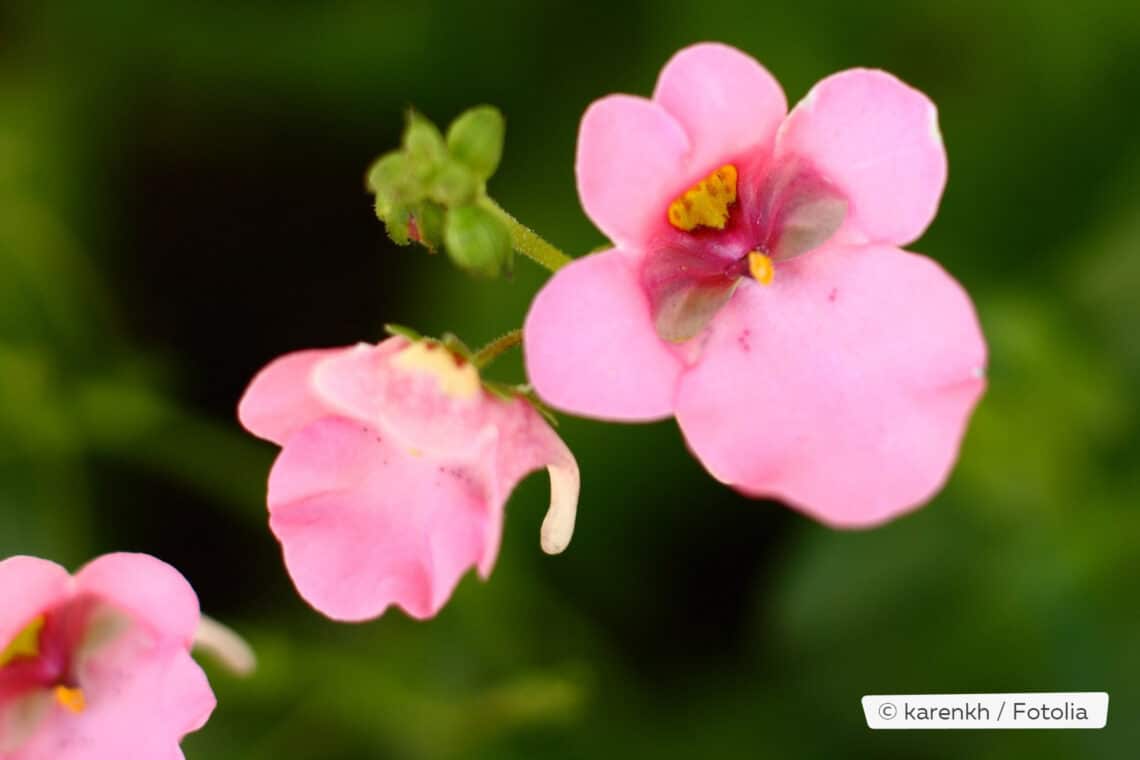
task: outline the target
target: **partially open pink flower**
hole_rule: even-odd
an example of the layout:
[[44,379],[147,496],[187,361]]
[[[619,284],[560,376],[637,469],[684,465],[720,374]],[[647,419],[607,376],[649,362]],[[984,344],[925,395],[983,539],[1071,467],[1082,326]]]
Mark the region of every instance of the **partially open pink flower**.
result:
[[777,497],[834,526],[874,525],[924,502],[941,486],[952,467],[969,414],[983,391],[986,348],[970,300],[958,284],[930,259],[898,249],[922,234],[936,211],[947,174],[935,106],[922,94],[882,71],[855,69],[823,79],[787,116],[784,92],[768,72],[746,54],[721,44],[700,44],[681,51],[662,70],[652,100],[616,94],[593,103],[581,122],[576,169],[579,192],[587,215],[614,241],[615,249],[581,258],[558,272],[534,300],[524,328],[527,369],[537,392],[555,408],[610,420],[645,421],[675,415],[691,449],[714,476],[748,494]]
[[473,566],[486,579],[498,554],[505,502],[518,481],[536,468],[547,467],[551,481],[551,504],[542,528],[542,548],[551,554],[564,550],[573,530],[579,486],[578,466],[569,450],[526,399],[502,399],[483,388],[476,368],[434,340],[413,342],[396,336],[376,345],[295,352],[273,361],[255,377],[239,405],[239,419],[250,432],[283,446],[269,478],[268,500],[271,528],[283,546],[286,565],[300,594],[315,608],[334,619],[355,621],[375,617],[393,603],[417,619],[433,616],[449,597],[463,574]]
[[183,757],[178,745],[184,735],[204,725],[216,703],[204,674],[188,653],[199,622],[198,599],[185,579],[170,566],[148,555],[120,553],[101,556],[72,576],[54,562],[20,555],[0,562],[0,757],[9,760],[120,760],[124,758],[171,759]]

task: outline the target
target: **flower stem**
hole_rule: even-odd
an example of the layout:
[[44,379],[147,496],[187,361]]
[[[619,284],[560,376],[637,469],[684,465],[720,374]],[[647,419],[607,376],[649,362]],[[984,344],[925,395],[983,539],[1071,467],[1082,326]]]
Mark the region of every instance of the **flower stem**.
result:
[[522,328],[511,331],[497,338],[479,349],[472,357],[472,362],[477,369],[482,369],[488,365],[504,352],[521,343],[522,339]]
[[514,249],[550,271],[554,272],[574,260],[520,222],[488,196],[484,196],[480,201],[480,205],[499,219],[508,227]]

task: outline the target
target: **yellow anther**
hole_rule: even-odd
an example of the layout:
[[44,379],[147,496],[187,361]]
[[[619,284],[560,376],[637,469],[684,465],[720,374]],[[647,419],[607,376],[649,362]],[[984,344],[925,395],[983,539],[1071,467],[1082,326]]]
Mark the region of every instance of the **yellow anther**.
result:
[[19,657],[36,657],[39,653],[39,635],[45,623],[45,619],[42,615],[34,619],[21,630],[0,654],[0,667]]
[[79,688],[74,688],[58,685],[53,690],[54,696],[57,702],[66,709],[73,713],[78,714],[83,712],[86,707],[85,697],[83,691]]
[[768,285],[773,281],[774,275],[774,267],[770,257],[758,251],[754,251],[748,254],[748,265],[751,276],[758,282],[764,285]]
[[686,191],[669,205],[667,215],[671,225],[683,231],[691,231],[700,226],[718,229],[724,229],[729,217],[729,206],[737,200],[737,171],[734,165],[726,164],[715,171]]

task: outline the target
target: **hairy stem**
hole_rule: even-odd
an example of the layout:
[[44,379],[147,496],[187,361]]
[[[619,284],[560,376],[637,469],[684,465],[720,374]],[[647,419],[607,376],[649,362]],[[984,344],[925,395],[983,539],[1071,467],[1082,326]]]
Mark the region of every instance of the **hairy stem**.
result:
[[472,357],[472,362],[478,370],[486,367],[500,355],[506,351],[521,343],[522,339],[522,328],[511,331],[495,339],[479,349]]
[[548,242],[532,230],[524,225],[489,197],[484,196],[479,204],[506,224],[510,232],[513,249],[552,272],[556,271],[572,261],[572,258]]

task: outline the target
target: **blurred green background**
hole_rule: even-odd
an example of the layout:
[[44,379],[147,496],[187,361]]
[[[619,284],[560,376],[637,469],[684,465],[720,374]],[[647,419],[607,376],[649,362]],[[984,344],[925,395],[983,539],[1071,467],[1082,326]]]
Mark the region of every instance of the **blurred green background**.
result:
[[[156,2],[3,3],[0,12],[0,556],[29,552],[76,566],[96,554],[121,549],[148,551],[176,565],[198,589],[204,610],[246,633],[262,657],[258,676],[243,682],[206,663],[221,704],[209,724],[183,744],[193,758],[574,757],[1130,757],[1140,743],[1140,478],[1136,391],[1140,384],[1140,98],[1140,8],[1116,0],[929,3],[731,2],[552,3]],[[536,545],[547,489],[544,475],[531,478],[511,498],[502,556],[489,584],[468,576],[438,619],[416,624],[395,611],[368,625],[335,625],[312,611],[294,594],[265,521],[263,484],[275,450],[240,431],[233,410],[245,383],[266,360],[288,350],[379,338],[386,320],[479,343],[517,325],[544,274],[522,260],[515,280],[480,285],[417,249],[395,249],[372,214],[362,178],[372,158],[397,144],[407,104],[444,123],[469,105],[490,101],[508,115],[507,153],[490,190],[509,210],[568,250],[584,252],[603,242],[578,207],[572,171],[576,123],[589,101],[613,91],[649,94],[658,69],[677,48],[706,38],[735,44],[766,63],[795,102],[819,78],[850,65],[882,66],[929,93],[939,106],[952,172],[940,216],[916,249],[937,257],[973,293],[991,346],[990,389],[975,418],[951,484],[927,509],[871,532],[832,532],[774,503],[749,501],[718,485],[688,456],[674,423],[621,427],[565,418],[560,430],[581,461],[584,483],[577,536],[565,555],[550,559]],[[1015,691],[1108,690],[1112,698],[1106,731],[870,732],[858,701],[866,693]],[[519,378],[518,356],[495,366],[502,378]]]

